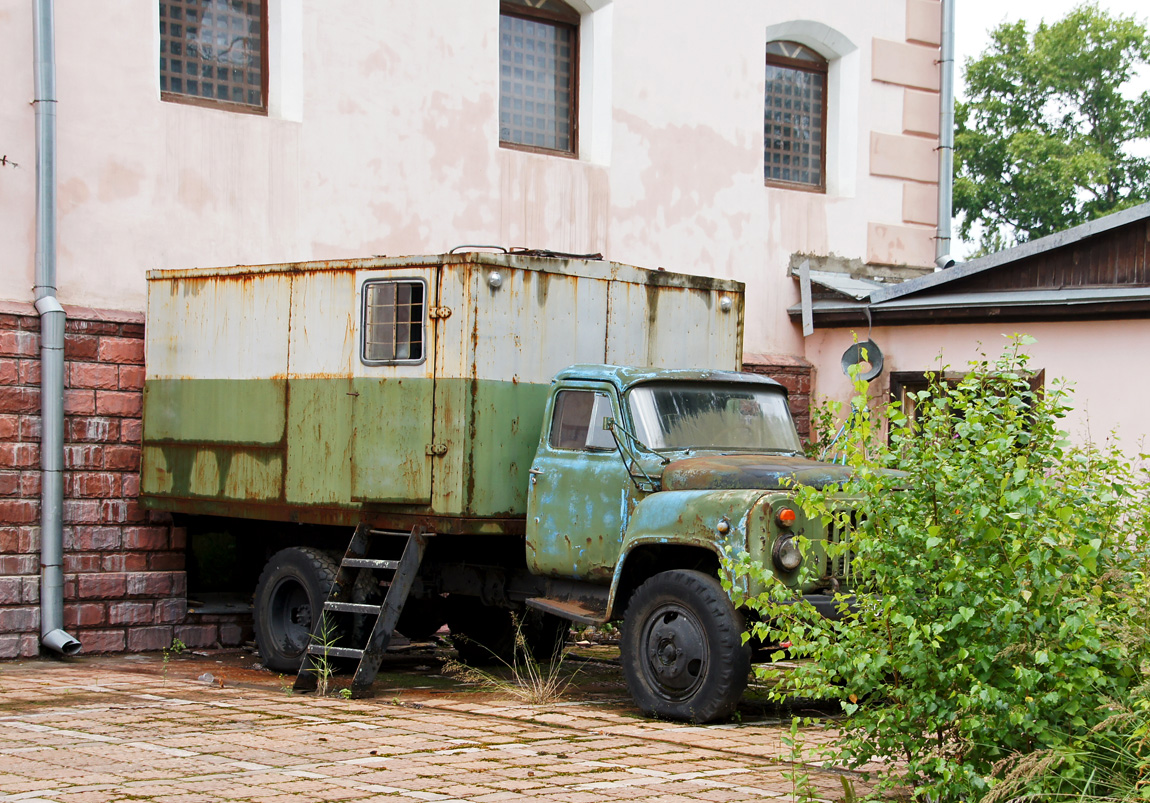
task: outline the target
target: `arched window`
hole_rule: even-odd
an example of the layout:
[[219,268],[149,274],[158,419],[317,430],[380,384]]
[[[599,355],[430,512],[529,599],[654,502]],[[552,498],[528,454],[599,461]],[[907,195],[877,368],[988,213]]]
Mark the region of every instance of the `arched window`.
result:
[[500,19],[500,143],[514,147],[570,154],[576,153],[576,116],[578,37],[580,13],[561,0],[502,0]]
[[767,43],[764,130],[764,163],[766,184],[820,190],[825,190],[826,159],[827,76],[828,62],[814,50],[793,41],[772,41]]

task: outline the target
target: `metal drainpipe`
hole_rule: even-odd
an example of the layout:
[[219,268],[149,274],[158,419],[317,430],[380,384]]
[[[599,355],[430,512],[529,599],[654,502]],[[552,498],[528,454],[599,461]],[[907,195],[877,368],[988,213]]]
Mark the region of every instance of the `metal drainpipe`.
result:
[[940,54],[941,82],[940,111],[940,142],[938,212],[938,229],[936,243],[936,265],[940,268],[951,268],[955,262],[951,254],[952,222],[954,122],[954,62],[955,36],[954,32],[955,0],[942,0],[942,32]]
[[41,580],[40,599],[41,645],[68,656],[81,650],[80,642],[63,630],[63,425],[65,313],[56,297],[56,113],[53,0],[34,0],[34,57],[36,149],[36,210],[35,305],[41,319]]

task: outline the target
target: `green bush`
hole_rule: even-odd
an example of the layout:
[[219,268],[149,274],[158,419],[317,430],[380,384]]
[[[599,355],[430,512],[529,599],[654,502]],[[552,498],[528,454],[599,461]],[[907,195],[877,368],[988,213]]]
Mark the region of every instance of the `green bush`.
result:
[[[843,619],[825,620],[744,555],[731,556],[738,571],[767,583],[767,590],[750,599],[734,596],[759,615],[749,635],[769,645],[786,643],[799,668],[756,667],[780,700],[797,696],[840,700],[844,714],[830,758],[853,768],[878,760],[887,763],[883,786],[904,785],[934,801],[976,799],[993,787],[995,764],[1042,751],[1076,746],[1113,713],[1106,704],[1142,684],[1147,610],[1147,485],[1116,449],[1075,448],[1059,428],[1070,396],[1060,384],[1034,393],[1027,378],[1026,338],[1017,337],[999,359],[974,362],[964,380],[949,386],[938,383],[916,396],[913,422],[897,406],[886,409],[890,441],[882,440],[877,415],[854,415],[836,450],[844,451],[854,477],[841,488],[795,490],[807,515],[845,518],[843,496],[858,500],[852,540],[826,548],[853,561],[854,587],[839,594]],[[866,385],[858,382],[857,408],[865,408]]]

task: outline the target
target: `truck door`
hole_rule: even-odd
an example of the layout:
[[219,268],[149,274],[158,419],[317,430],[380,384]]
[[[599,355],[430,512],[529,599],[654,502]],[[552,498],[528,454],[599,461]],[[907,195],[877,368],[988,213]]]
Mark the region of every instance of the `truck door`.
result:
[[533,573],[609,583],[615,568],[629,514],[635,503],[634,488],[611,434],[602,427],[604,417],[620,420],[618,399],[614,388],[606,383],[587,383],[560,385],[548,401],[545,429],[532,467],[528,500],[527,559]]
[[361,273],[357,290],[359,317],[358,358],[353,369],[351,470],[352,498],[358,501],[423,504],[431,501],[433,445],[433,422],[436,342],[429,315],[436,306],[437,267]]

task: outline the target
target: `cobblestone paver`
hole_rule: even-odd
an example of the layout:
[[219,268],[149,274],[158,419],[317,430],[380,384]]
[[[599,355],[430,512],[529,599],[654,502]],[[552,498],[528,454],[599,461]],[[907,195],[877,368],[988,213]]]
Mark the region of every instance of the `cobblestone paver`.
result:
[[[593,703],[561,703],[539,708],[470,699],[468,694],[444,695],[429,702],[404,704],[291,695],[280,689],[217,685],[124,670],[123,663],[92,658],[76,663],[37,661],[0,664],[0,801],[83,803],[150,801],[157,803],[290,803],[372,800],[489,803],[665,803],[757,801],[795,798],[791,773],[807,773],[819,798],[831,800],[844,795],[840,774],[817,766],[791,764],[797,757],[782,736],[790,730],[777,723],[737,724],[697,727],[638,719]],[[830,736],[826,731],[805,732],[802,743],[813,750]]]

